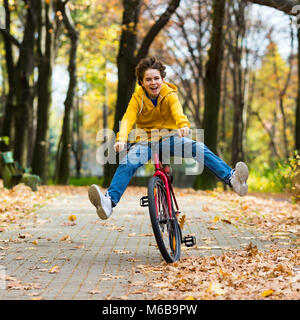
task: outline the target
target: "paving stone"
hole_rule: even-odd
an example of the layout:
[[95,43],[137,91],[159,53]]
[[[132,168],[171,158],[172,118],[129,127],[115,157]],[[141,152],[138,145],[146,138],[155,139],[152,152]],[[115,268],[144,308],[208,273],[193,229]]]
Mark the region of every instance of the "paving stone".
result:
[[[5,269],[6,275],[20,280],[22,284],[31,283],[39,284],[41,288],[33,288],[29,290],[19,290],[0,287],[0,299],[31,299],[38,295],[44,299],[49,300],[55,299],[66,300],[76,299],[95,300],[128,295],[130,299],[145,299],[142,294],[128,294],[139,287],[131,288],[130,283],[147,280],[147,276],[134,272],[134,268],[139,265],[148,264],[157,265],[163,261],[153,236],[144,236],[153,233],[149,217],[148,209],[139,207],[139,199],[143,194],[125,194],[110,219],[103,221],[98,218],[86,195],[62,195],[47,205],[37,211],[38,219],[24,229],[11,229],[0,234],[0,266]],[[201,211],[205,203],[200,199],[196,206],[192,197],[178,197],[178,202],[186,215],[187,221],[184,227],[183,234],[194,234],[197,239],[197,246],[192,248],[182,248],[182,256],[220,255],[227,250],[239,249],[244,245],[251,242],[262,250],[267,242],[259,240],[260,235],[248,230],[241,230],[232,225],[221,223],[216,231],[208,229],[215,216],[221,216],[210,203],[210,212]],[[18,242],[14,241],[4,242],[9,239],[17,240],[20,233],[31,233],[31,238],[26,238]],[[77,219],[72,227],[68,219],[69,215],[75,215]],[[55,266],[59,266],[58,273],[48,273]],[[32,244],[33,240],[37,240],[37,244]],[[209,244],[204,239],[212,240]]]

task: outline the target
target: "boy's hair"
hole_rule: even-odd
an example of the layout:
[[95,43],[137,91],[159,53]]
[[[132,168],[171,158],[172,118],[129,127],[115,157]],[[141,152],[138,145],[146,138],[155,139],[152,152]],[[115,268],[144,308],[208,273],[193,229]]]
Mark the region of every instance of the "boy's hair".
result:
[[136,75],[138,82],[139,85],[142,85],[142,83],[145,71],[148,69],[155,69],[159,70],[160,74],[162,78],[165,78],[166,74],[166,70],[165,72],[166,67],[162,64],[162,62],[155,57],[147,57],[149,58],[145,58],[140,61],[136,68]]

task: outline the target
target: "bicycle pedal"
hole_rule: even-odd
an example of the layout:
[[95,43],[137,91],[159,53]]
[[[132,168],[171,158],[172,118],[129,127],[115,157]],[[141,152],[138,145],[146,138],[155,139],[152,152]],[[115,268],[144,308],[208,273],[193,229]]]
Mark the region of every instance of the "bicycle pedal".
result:
[[143,196],[140,200],[140,206],[145,207],[147,207],[149,205],[148,196]]
[[194,236],[185,236],[182,241],[182,243],[184,243],[186,247],[191,247],[195,245],[196,243],[196,237]]

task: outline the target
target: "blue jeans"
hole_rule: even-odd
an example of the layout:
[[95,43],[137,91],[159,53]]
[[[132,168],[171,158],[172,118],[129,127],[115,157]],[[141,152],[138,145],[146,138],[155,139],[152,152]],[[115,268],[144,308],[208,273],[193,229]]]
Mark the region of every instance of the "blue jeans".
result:
[[[197,142],[189,138],[174,136],[176,137],[171,137],[159,143],[159,151],[162,157],[164,163],[168,163],[170,157],[193,158],[201,164],[206,166],[211,171],[222,181],[229,185],[229,180],[232,175],[234,170],[205,146],[202,142]],[[131,179],[137,169],[149,161],[153,152],[152,148],[150,147],[148,143],[136,143],[129,151],[126,156],[123,157],[115,173],[107,192],[111,199],[114,206],[119,202]]]

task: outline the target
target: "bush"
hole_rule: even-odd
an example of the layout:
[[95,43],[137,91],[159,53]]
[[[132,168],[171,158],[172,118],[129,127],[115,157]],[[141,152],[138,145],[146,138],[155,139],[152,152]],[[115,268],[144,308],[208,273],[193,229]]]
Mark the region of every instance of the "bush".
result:
[[260,170],[252,170],[250,173],[248,183],[249,191],[264,192],[283,192],[286,190],[286,186],[288,182],[288,178],[284,177],[281,171],[287,166],[283,161],[279,162],[274,162],[270,165],[266,164],[268,163],[263,163]]
[[71,177],[70,179],[70,183],[68,184],[75,186],[89,186],[93,184],[102,185],[102,180],[103,178],[100,179],[96,177],[80,177],[82,178]]
[[300,156],[296,150],[294,156],[290,158],[288,162],[286,162],[286,165],[282,167],[282,173],[283,177],[287,180],[286,189],[288,191],[292,194],[292,199],[294,203],[300,202]]

